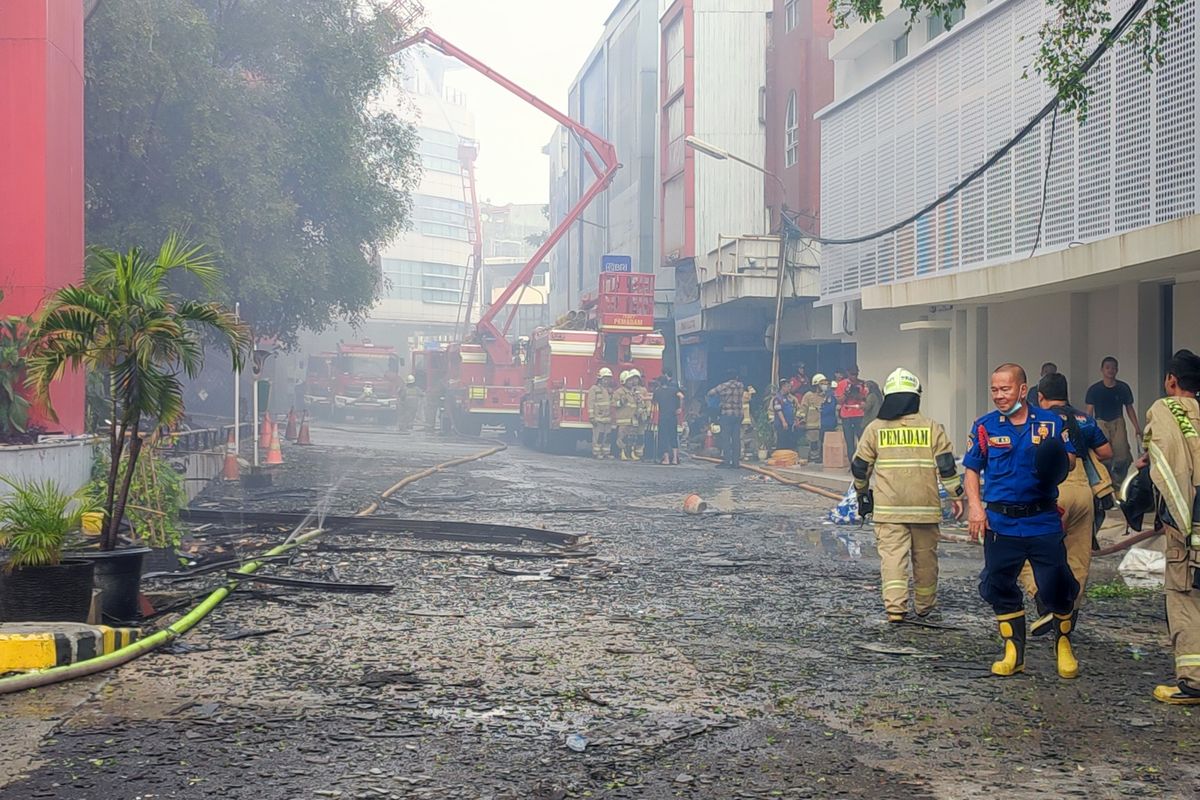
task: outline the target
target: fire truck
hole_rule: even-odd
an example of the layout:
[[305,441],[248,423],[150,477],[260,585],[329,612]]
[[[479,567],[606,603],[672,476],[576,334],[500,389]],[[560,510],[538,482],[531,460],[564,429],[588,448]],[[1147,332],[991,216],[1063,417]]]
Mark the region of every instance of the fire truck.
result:
[[384,424],[396,422],[398,411],[397,395],[402,381],[400,374],[400,358],[395,347],[375,344],[368,340],[358,343],[339,343],[336,352],[324,353],[309,357],[305,386],[305,404],[316,413],[337,421],[350,417],[359,422],[369,418]]
[[621,371],[637,368],[647,385],[661,375],[664,346],[664,336],[654,331],[654,274],[612,272],[601,273],[598,292],[584,298],[581,310],[569,313],[553,327],[536,330],[529,341],[527,389],[522,402],[522,439],[526,445],[550,452],[573,453],[579,440],[591,438],[591,432],[587,395],[599,369],[609,367],[618,381]]
[[[484,425],[500,425],[516,431],[522,424],[522,399],[526,393],[526,367],[521,358],[521,348],[511,341],[508,332],[519,308],[518,302],[503,321],[501,316],[516,294],[526,285],[557,243],[580,217],[589,204],[607,188],[620,166],[615,147],[608,141],[430,30],[426,28],[391,48],[393,54],[418,44],[423,44],[466,65],[553,119],[569,131],[582,149],[581,158],[593,174],[594,180],[558,223],[522,269],[472,326],[470,322],[472,299],[463,318],[468,332],[447,348],[445,406],[458,432],[477,436]],[[396,2],[392,8],[406,9],[412,4]],[[477,279],[472,275],[467,284],[473,289]]]

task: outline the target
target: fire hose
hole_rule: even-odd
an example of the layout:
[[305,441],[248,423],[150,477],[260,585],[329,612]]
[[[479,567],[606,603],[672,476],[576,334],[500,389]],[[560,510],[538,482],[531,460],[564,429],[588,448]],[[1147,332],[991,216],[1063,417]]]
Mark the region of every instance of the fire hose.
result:
[[[799,488],[826,498],[840,501],[844,497],[830,490],[805,482],[792,479],[771,470],[741,463],[741,468],[773,479],[783,484]],[[720,463],[720,459],[714,457],[695,455],[690,455],[691,459],[714,463]]]
[[[0,695],[46,686],[107,671],[132,661],[171,643],[192,629],[211,613],[239,584],[235,577],[227,584],[218,588],[193,609],[174,623],[150,636],[107,654],[73,664],[56,667],[39,672],[0,679]],[[484,451],[449,461],[405,477],[382,493],[379,500],[373,501],[354,515],[361,517],[369,516],[379,509],[381,502],[406,486],[450,467],[481,459],[507,449],[506,445],[501,444]],[[288,552],[319,537],[325,531],[317,529],[301,535],[295,532],[283,543],[241,566],[232,575],[251,575],[268,560]]]

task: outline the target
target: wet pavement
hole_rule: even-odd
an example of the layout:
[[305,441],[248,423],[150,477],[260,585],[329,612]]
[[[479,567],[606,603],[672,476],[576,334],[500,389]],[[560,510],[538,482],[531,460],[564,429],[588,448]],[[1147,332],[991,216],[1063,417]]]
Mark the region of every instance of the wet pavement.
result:
[[[871,531],[825,524],[829,501],[759,477],[694,463],[672,467],[545,456],[514,446],[505,452],[434,475],[407,488],[379,515],[514,524],[588,535],[576,548],[551,554],[543,545],[505,548],[368,533],[330,533],[304,548],[294,563],[263,568],[266,575],[395,585],[388,596],[290,591],[262,585],[235,595],[177,645],[103,676],[0,699],[0,799],[186,798],[744,798],[1194,797],[1200,794],[1200,715],[1154,703],[1148,692],[1171,672],[1161,595],[1089,599],[1076,642],[1083,677],[1070,682],[1056,678],[1049,640],[1031,642],[1025,676],[998,680],[987,673],[998,642],[975,586],[981,552],[972,545],[942,544],[941,629],[883,624]],[[316,448],[288,448],[273,488],[249,492],[217,486],[197,499],[196,507],[352,514],[406,474],[486,448],[485,443],[347,428],[313,430]],[[213,527],[198,534],[197,548],[245,554],[264,550],[286,534],[239,535]],[[682,498],[695,491],[726,514],[682,514]],[[183,596],[220,582],[219,574],[182,585],[153,585]]]

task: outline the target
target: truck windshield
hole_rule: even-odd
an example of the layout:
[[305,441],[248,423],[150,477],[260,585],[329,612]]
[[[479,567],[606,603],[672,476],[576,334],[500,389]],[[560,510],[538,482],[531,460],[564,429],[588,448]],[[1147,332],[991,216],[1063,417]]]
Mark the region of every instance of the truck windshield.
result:
[[388,354],[370,355],[343,355],[339,361],[342,373],[361,378],[380,379],[385,377],[389,374],[390,359]]

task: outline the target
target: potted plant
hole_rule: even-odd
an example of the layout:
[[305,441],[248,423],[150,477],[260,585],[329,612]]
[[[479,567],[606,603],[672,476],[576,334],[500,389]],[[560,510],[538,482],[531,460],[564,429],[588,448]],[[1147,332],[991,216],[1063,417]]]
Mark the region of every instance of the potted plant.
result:
[[103,248],[90,248],[83,283],[56,289],[36,315],[30,333],[33,344],[27,364],[27,383],[39,400],[48,398],[50,384],[69,367],[100,371],[108,377],[111,408],[108,422],[109,464],[103,495],[104,522],[97,551],[86,554],[97,561],[96,580],[103,590],[105,615],[122,620],[136,617],[142,557],[150,550],[144,547],[117,548],[138,460],[144,444],[143,431],[177,423],[184,413],[181,373],[194,378],[203,366],[204,333],[229,349],[235,370],[240,367],[251,340],[246,327],[218,303],[187,300],[171,289],[176,278],[192,276],[209,292],[217,291],[220,273],[211,254],[172,233],[153,255],[136,247],[124,252]]
[[[148,440],[139,457],[131,483],[125,515],[131,529],[136,531],[138,541],[151,549],[143,564],[149,570],[173,571],[179,567],[176,549],[181,541],[180,513],[187,504],[187,493],[182,477],[170,460],[162,455],[156,445],[158,435],[154,435]],[[87,489],[88,493],[98,504],[104,501],[110,464],[108,453],[98,448],[94,462],[92,479]],[[123,464],[119,471],[122,475],[128,464]]]
[[769,403],[764,403],[763,407],[754,418],[754,429],[757,446],[757,453],[759,461],[766,461],[774,444],[775,434],[770,410]]
[[82,514],[91,509],[85,493],[66,494],[53,481],[27,481],[15,482],[0,478],[10,488],[10,494],[0,498],[0,543],[8,552],[0,578],[0,621],[57,621],[86,622],[91,604],[93,584],[93,563],[86,560],[63,560],[63,545],[68,535],[78,529]]

